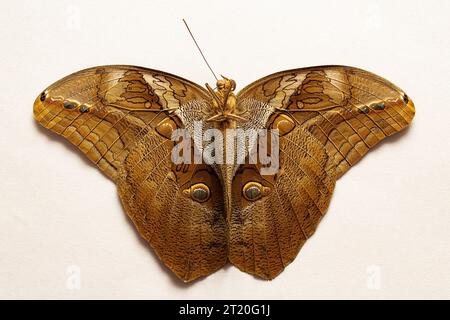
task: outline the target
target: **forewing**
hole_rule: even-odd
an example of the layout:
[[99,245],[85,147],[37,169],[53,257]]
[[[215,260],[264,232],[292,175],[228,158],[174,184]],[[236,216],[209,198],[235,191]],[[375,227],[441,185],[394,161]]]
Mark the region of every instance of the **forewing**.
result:
[[176,123],[175,114],[180,107],[189,103],[204,103],[209,100],[206,90],[188,80],[160,71],[131,66],[104,66],[83,70],[68,76],[55,83],[42,92],[34,104],[34,116],[39,123],[48,129],[64,137],[76,146],[107,175],[114,180],[117,178],[117,171],[133,146],[138,141],[150,131],[155,130],[158,125],[162,125],[160,129],[165,133],[172,124],[168,121],[164,122],[165,118],[172,117]]
[[360,69],[343,66],[322,66],[284,71],[263,78],[251,84],[239,92],[238,101],[248,100],[257,103],[264,103],[275,109],[276,113],[284,113],[293,117],[298,124],[310,132],[326,147],[327,151],[334,159],[338,176],[344,174],[348,169],[362,158],[372,147],[385,138],[403,129],[410,124],[414,116],[415,111],[413,102],[402,90],[388,81],[374,74]]

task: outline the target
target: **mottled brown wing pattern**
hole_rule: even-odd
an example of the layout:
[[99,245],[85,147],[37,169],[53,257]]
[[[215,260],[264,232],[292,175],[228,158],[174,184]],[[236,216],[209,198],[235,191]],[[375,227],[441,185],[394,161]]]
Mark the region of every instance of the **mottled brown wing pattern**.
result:
[[285,113],[292,117],[297,123],[310,132],[323,144],[336,163],[338,177],[342,176],[348,169],[362,158],[372,147],[385,138],[403,129],[411,122],[415,112],[414,104],[403,91],[385,79],[364,70],[343,66],[322,66],[284,71],[263,78],[251,84],[239,92],[238,100],[251,99],[266,103],[276,109],[278,113]]
[[[298,126],[287,135],[280,138],[280,171],[274,176],[261,176],[260,171],[261,165],[243,165],[237,172],[233,180],[232,212],[229,224],[229,260],[241,270],[255,275],[264,279],[273,279],[296,257],[300,249],[305,242],[315,231],[329,204],[335,186],[335,168],[333,160],[327,153],[321,144],[307,131]],[[257,182],[270,189],[269,194],[256,201],[248,201],[242,194],[243,187],[249,182]]]
[[[126,211],[142,236],[153,248],[162,261],[181,279],[188,281],[212,273],[227,262],[227,228],[223,214],[223,190],[213,169],[205,165],[183,164],[174,165],[170,157],[174,144],[170,137],[174,129],[186,127],[191,130],[190,122],[204,118],[209,106],[209,97],[206,90],[186,80],[163,72],[131,66],[106,66],[84,70],[69,76],[50,86],[35,101],[34,114],[37,121],[48,129],[66,138],[75,145],[106,174],[117,183],[120,197]],[[184,192],[195,181],[209,186],[211,195],[206,201],[199,203],[186,196]]]
[[[179,126],[180,123],[175,115],[178,108],[183,105],[193,101],[209,101],[207,91],[198,85],[176,76],[164,72],[132,66],[102,66],[88,69],[75,73],[64,78],[49,87],[36,99],[34,106],[34,116],[39,123],[48,129],[64,137],[76,146],[108,176],[115,180],[117,176],[118,169],[135,143],[148,133],[152,129],[156,129],[159,124],[162,131],[170,131],[170,127]],[[173,123],[166,119],[173,118]]]
[[[108,176],[116,182],[124,208],[142,236],[153,248],[161,260],[182,280],[190,281],[212,273],[229,261],[241,270],[265,279],[273,279],[295,258],[303,244],[315,231],[329,204],[336,180],[380,141],[406,127],[414,116],[414,104],[404,92],[388,81],[366,71],[345,66],[324,66],[284,71],[262,78],[243,89],[234,99],[237,109],[231,108],[240,121],[219,123],[204,121],[211,116],[213,96],[205,89],[187,80],[164,72],[132,66],[104,66],[87,69],[73,74],[48,87],[34,102],[34,115],[37,121],[46,128],[64,137],[76,146]],[[223,131],[229,127],[247,130],[278,129],[280,133],[279,148],[279,171],[271,175],[261,175],[261,164],[173,164],[171,156],[175,143],[170,136],[178,128],[186,128],[192,137],[196,134],[194,121],[203,121],[203,130],[218,128]],[[257,185],[261,193],[247,195],[246,187]],[[191,143],[191,152],[203,148],[206,141]]]
[[[210,166],[198,164],[183,164],[174,165],[169,157],[174,143],[152,132],[155,137],[146,139],[131,151],[119,173],[118,189],[125,209],[137,228],[142,237],[149,242],[161,260],[183,281],[191,281],[199,277],[208,275],[220,268],[227,262],[227,234],[228,230],[224,215],[224,206],[222,186],[219,179],[214,171]],[[186,196],[185,190],[198,183],[207,185],[211,196],[204,202],[193,201],[190,197]]]
[[[414,117],[414,105],[404,92],[389,82],[371,73],[355,68],[340,66],[324,66],[285,71],[270,75],[247,86],[237,96],[239,108],[248,121],[239,125],[243,128],[280,128],[280,171],[272,176],[261,176],[257,166],[243,166],[237,171],[233,181],[232,211],[229,223],[229,260],[242,270],[266,279],[273,279],[293,260],[304,243],[314,232],[329,204],[336,180],[367,153],[378,142],[406,127]],[[256,201],[247,201],[242,195],[243,186],[250,181],[255,181],[272,190],[269,194]]]

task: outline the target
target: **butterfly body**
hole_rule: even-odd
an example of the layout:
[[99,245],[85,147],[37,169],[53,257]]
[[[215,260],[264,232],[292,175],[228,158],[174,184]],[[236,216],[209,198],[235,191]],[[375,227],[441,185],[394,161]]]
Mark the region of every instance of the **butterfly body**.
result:
[[212,96],[211,103],[213,115],[205,121],[212,122],[210,121],[219,122],[224,122],[222,126],[224,128],[236,128],[236,121],[244,122],[246,119],[238,115],[238,107],[236,95],[233,92],[236,86],[235,81],[224,77],[224,80],[217,80],[217,90],[215,91],[206,83],[206,87]]
[[[313,233],[328,207],[337,179],[356,163],[378,142],[408,126],[415,113],[414,104],[403,91],[385,79],[363,70],[344,66],[324,66],[289,70],[273,74],[256,81],[235,94],[235,81],[224,77],[218,81],[216,91],[206,84],[206,89],[185,79],[165,72],[133,66],[104,66],[83,70],[58,81],[39,94],[34,104],[34,116],[41,125],[65,138],[75,145],[110,178],[116,183],[124,209],[142,236],[152,247],[161,260],[182,280],[189,281],[208,275],[230,262],[242,270],[265,279],[273,279],[294,259],[304,243]],[[238,133],[255,134],[254,143]]]

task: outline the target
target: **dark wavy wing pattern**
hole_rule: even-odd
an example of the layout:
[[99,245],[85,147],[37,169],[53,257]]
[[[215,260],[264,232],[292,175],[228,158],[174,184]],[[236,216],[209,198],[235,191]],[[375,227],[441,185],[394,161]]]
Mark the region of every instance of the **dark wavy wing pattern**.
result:
[[149,129],[153,129],[166,118],[173,115],[178,107],[193,101],[202,101],[209,100],[207,91],[194,83],[176,76],[160,71],[131,66],[104,66],[83,70],[68,76],[48,87],[36,100],[34,104],[34,116],[39,123],[48,129],[64,137],[76,146],[107,175],[113,179],[117,178],[117,170],[123,162],[134,143],[147,133]]
[[263,78],[251,84],[239,92],[237,100],[253,99],[266,103],[277,109],[277,112],[289,114],[297,123],[310,132],[323,144],[336,163],[338,177],[344,174],[348,169],[362,158],[372,147],[385,138],[403,129],[411,123],[415,112],[414,104],[408,96],[400,89],[385,79],[366,71],[356,68],[341,66],[321,66],[308,68],[283,71]]

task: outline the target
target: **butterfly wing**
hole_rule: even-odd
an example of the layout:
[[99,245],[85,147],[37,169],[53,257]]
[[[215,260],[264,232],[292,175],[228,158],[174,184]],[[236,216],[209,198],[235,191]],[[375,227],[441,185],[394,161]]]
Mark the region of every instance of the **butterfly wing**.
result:
[[[139,232],[145,240],[149,242],[162,261],[183,281],[191,281],[199,277],[208,275],[221,268],[227,261],[227,226],[223,214],[224,208],[223,193],[221,183],[213,169],[208,165],[182,163],[177,165],[173,164],[170,157],[172,146],[168,142],[167,147],[159,146],[166,143],[163,139],[157,138],[147,140],[131,151],[120,172],[121,177],[118,183],[119,193],[126,211],[135,224]],[[206,186],[209,195],[196,201],[189,193],[195,192],[195,185]]]
[[294,118],[296,123],[307,130],[323,144],[336,163],[338,177],[342,176],[349,168],[360,160],[372,147],[385,138],[403,129],[411,123],[415,113],[414,104],[404,92],[392,83],[372,73],[357,68],[342,66],[322,66],[290,70],[273,74],[256,81],[240,91],[238,95],[238,100],[254,100],[266,103],[275,108],[277,112],[283,112]]
[[[295,258],[303,244],[314,232],[320,220],[324,215],[329,204],[335,183],[335,173],[333,160],[315,138],[305,130],[298,127],[284,137],[280,137],[279,147],[279,158],[280,168],[279,172],[271,176],[261,175],[261,165],[242,165],[237,172],[233,180],[232,213],[229,222],[229,260],[241,270],[255,275],[264,279],[273,279]],[[256,182],[266,189],[266,194],[256,201],[252,201],[243,196],[247,184]]]
[[[260,165],[235,166],[232,193],[232,208],[224,209],[224,198],[228,198],[222,187],[224,179],[214,167],[184,163],[175,166],[169,158],[174,145],[169,136],[176,128],[186,128],[192,133],[194,120],[204,120],[210,107],[208,91],[193,83],[173,75],[158,71],[131,66],[107,66],[84,70],[62,79],[44,91],[36,100],[34,107],[35,118],[45,127],[63,136],[75,145],[106,174],[117,182],[122,203],[141,234],[151,245],[163,262],[185,281],[209,274],[224,265],[228,259],[242,270],[267,279],[273,278],[294,259],[302,245],[314,231],[329,203],[336,177],[341,175],[379,141],[409,125],[414,113],[414,106],[407,96],[399,89],[385,80],[359,69],[333,66],[302,69],[281,72],[262,79],[243,89],[238,95],[238,106],[249,121],[239,126],[244,129],[275,128],[280,129],[280,171],[272,176],[261,176]],[[257,201],[249,201],[242,193],[248,182],[256,182],[270,191]],[[209,194],[207,198],[195,202],[189,194],[195,185],[207,185]]]
[[[228,239],[228,228],[224,214],[224,193],[220,178],[212,166],[193,163],[195,149],[199,155],[198,146],[194,141],[194,121],[205,120],[210,104],[198,102],[182,105],[177,113],[177,118],[181,120],[182,126],[187,130],[190,150],[190,160],[176,164],[173,162],[172,153],[176,150],[173,142],[153,132],[131,151],[119,173],[118,188],[124,207],[142,235],[152,246],[162,261],[181,279],[187,282],[212,273],[224,266],[227,261]],[[208,191],[206,198],[194,197],[199,188]]]
[[190,103],[204,103],[209,100],[207,91],[194,83],[176,76],[160,71],[131,66],[104,66],[91,68],[77,72],[60,80],[44,90],[34,103],[34,117],[43,126],[64,137],[76,146],[108,176],[114,180],[117,178],[117,172],[132,147],[151,130],[158,130],[158,124],[163,132],[173,125],[170,121],[163,122],[169,117],[173,117],[181,106]]
[[[34,106],[34,116],[41,125],[67,139],[76,146],[107,175],[117,183],[120,197],[126,211],[143,237],[154,249],[163,262],[183,280],[188,281],[211,273],[224,265],[227,260],[227,230],[223,216],[223,194],[219,180],[211,168],[203,165],[183,164],[174,165],[171,160],[171,152],[174,146],[171,135],[174,130],[191,126],[193,119],[201,119],[209,108],[209,95],[205,89],[187,80],[164,72],[131,66],[104,66],[81,71],[64,78],[47,88],[36,100]],[[209,186],[209,196],[205,201],[199,202],[186,195],[185,190],[197,182]]]
[[[261,175],[261,165],[244,165],[237,171],[233,181],[233,198],[229,229],[229,260],[243,271],[268,279],[274,278],[293,260],[306,240],[312,235],[327,209],[337,178],[343,174],[377,143],[386,137],[406,127],[414,117],[414,105],[403,91],[380,77],[359,69],[340,66],[324,66],[285,71],[268,76],[251,84],[239,92],[237,99],[242,115],[250,120],[241,126],[256,129],[264,128],[280,130],[279,172],[270,176]],[[254,201],[250,201],[243,196],[245,186],[250,182],[256,182],[271,192]]]

